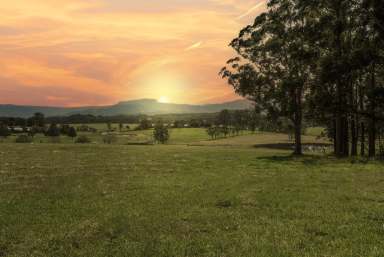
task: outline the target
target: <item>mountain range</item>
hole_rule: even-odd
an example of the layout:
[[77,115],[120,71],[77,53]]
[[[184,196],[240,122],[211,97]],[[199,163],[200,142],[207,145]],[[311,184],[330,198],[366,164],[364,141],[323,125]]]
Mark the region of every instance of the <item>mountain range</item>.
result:
[[252,105],[250,101],[246,100],[239,100],[215,104],[194,105],[186,104],[161,103],[153,99],[140,99],[136,100],[125,101],[114,105],[105,106],[73,107],[68,108],[64,107],[29,106],[15,105],[0,105],[0,117],[30,117],[37,112],[43,113],[46,117],[57,116],[66,116],[78,114],[86,114],[106,116],[123,115],[128,115],[145,114],[149,115],[164,114],[200,113],[213,113],[218,112],[224,109],[233,110],[238,110],[251,108]]

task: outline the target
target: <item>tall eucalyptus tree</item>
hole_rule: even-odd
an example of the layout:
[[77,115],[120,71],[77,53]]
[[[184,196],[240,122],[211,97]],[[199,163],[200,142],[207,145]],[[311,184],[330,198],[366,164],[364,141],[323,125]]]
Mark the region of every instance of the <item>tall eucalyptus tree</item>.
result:
[[229,44],[236,50],[238,56],[228,61],[227,66],[222,69],[221,74],[234,88],[237,93],[254,101],[257,109],[262,110],[274,118],[281,117],[287,117],[293,122],[295,133],[295,154],[302,155],[302,132],[303,110],[304,103],[311,77],[311,71],[316,54],[311,46],[308,33],[313,31],[310,30],[311,16],[297,3],[301,1],[287,0],[270,0],[268,4],[268,11],[258,16],[253,24],[244,28],[236,39]]

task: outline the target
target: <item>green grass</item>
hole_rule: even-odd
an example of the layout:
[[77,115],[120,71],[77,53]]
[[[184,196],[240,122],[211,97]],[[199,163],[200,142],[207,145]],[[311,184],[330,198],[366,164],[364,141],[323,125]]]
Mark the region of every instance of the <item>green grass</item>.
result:
[[305,133],[305,135],[310,136],[320,136],[326,132],[325,129],[326,128],[320,127],[308,127],[310,128],[306,128]]
[[154,256],[228,256],[267,257],[292,256],[379,257],[384,256],[384,176],[382,163],[341,160],[320,156],[293,158],[285,151],[239,147],[142,146],[104,145],[36,144],[32,145],[0,144],[0,256],[22,257],[27,256],[141,256],[145,257]]
[[[247,146],[251,147],[255,145],[264,144],[274,144],[279,143],[288,144],[292,144],[287,135],[283,134],[263,132],[252,133],[247,131],[238,136],[225,138],[221,138],[217,140],[210,140],[205,128],[175,128],[173,129],[169,129],[170,137],[168,144],[185,145],[189,144],[192,145],[227,146]],[[123,145],[130,144],[152,142],[153,140],[153,129],[148,130],[141,130],[139,131],[125,130],[121,132],[113,132],[116,136],[117,140],[115,144]],[[104,124],[91,124],[91,126],[99,129],[98,133],[78,132],[78,135],[86,135],[95,144],[103,144],[102,128]],[[302,137],[304,143],[328,143],[328,141],[324,139],[317,139],[315,135],[306,135]],[[51,143],[51,139],[41,134],[37,134],[34,139],[34,143]],[[73,144],[74,141],[70,138],[66,136],[60,136],[60,143],[65,144]],[[7,143],[15,142],[17,136],[13,135],[1,141]]]

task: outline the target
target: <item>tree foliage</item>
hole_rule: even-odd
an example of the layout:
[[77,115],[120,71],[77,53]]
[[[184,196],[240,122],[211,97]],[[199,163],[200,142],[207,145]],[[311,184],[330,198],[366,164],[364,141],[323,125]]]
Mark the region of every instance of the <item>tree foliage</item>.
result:
[[380,97],[383,87],[383,0],[321,0],[317,1],[297,0],[268,0],[267,11],[259,15],[252,24],[241,30],[238,37],[233,40],[230,45],[236,51],[237,56],[229,60],[220,73],[234,89],[236,93],[253,101],[258,112],[267,114],[272,121],[285,116],[291,121],[295,134],[295,154],[301,154],[301,140],[303,117],[328,127],[329,134],[334,142],[335,153],[339,156],[356,155],[358,141],[361,141],[361,149],[365,148],[365,133],[368,133],[369,155],[374,157],[378,125],[383,116],[383,111],[380,107]]
[[153,134],[155,142],[162,144],[164,144],[168,141],[170,137],[169,133],[168,128],[164,126],[162,122],[160,122],[156,124],[154,128]]

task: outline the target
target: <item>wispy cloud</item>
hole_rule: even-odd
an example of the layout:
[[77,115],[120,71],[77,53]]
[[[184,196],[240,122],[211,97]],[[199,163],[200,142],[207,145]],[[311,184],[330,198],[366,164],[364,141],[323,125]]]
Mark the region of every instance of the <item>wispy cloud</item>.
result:
[[236,16],[236,20],[239,20],[244,18],[250,15],[255,12],[266,4],[265,3],[263,0],[262,2],[260,2],[251,8],[241,15],[237,17]]
[[[88,104],[110,104],[127,98],[156,97],[152,88],[143,89],[140,79],[156,72],[166,75],[171,78],[161,78],[165,81],[178,76],[191,87],[190,94],[180,94],[179,99],[169,99],[172,101],[199,102],[211,96],[218,99],[236,97],[230,87],[216,73],[233,53],[227,44],[247,22],[243,17],[257,14],[257,9],[260,3],[250,9],[255,0],[196,0],[192,1],[168,0],[151,0],[141,1],[119,0],[11,0],[0,4],[0,84],[1,90],[0,103],[8,102],[39,105],[45,103],[63,105]],[[240,13],[244,13],[234,21],[233,17]]]
[[195,49],[200,48],[200,47],[203,43],[204,42],[200,41],[198,42],[197,42],[190,46],[185,49],[185,51],[189,51]]

